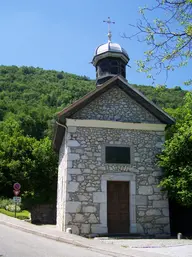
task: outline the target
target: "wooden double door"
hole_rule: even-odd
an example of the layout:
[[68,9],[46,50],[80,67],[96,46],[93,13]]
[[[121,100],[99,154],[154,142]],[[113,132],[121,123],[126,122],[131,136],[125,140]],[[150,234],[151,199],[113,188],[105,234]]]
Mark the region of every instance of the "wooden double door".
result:
[[119,234],[129,233],[130,220],[129,209],[129,182],[115,181],[108,181],[107,184],[107,208],[108,228],[108,233],[110,234],[114,233]]

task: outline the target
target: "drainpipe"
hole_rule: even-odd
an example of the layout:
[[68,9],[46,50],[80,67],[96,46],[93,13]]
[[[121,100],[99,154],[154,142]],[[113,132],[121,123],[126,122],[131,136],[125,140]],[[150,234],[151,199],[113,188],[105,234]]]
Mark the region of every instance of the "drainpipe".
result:
[[57,124],[67,129],[67,126],[56,121],[56,125]]

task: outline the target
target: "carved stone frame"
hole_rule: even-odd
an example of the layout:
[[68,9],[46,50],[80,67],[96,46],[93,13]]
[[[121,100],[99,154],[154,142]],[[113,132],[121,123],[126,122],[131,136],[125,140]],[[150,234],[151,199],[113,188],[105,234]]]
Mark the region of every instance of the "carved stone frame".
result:
[[130,182],[130,197],[129,201],[130,219],[130,223],[129,232],[132,233],[137,233],[136,218],[136,205],[135,201],[136,189],[136,185],[135,174],[128,172],[124,173],[114,173],[106,174],[102,175],[101,180],[101,190],[104,196],[103,200],[100,204],[100,224],[98,230],[103,231],[103,233],[108,233],[107,220],[107,181],[125,181]]

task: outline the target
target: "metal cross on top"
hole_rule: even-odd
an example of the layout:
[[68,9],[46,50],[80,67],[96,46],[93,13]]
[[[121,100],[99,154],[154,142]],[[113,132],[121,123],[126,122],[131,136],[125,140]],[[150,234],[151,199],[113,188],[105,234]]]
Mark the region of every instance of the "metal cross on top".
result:
[[111,21],[110,17],[108,17],[108,19],[103,21],[103,22],[108,23],[108,42],[111,42],[112,34],[110,28],[110,24],[115,24],[115,22]]

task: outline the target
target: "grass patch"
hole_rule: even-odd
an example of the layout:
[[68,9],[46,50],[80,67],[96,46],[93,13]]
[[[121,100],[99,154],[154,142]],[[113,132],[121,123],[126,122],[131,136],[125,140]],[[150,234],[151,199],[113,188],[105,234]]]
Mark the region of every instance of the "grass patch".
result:
[[[24,219],[28,219],[30,216],[30,212],[26,211],[28,210],[24,210],[20,212],[17,212],[16,214],[16,218],[23,220]],[[15,217],[15,213],[10,211],[8,211],[4,209],[0,209],[0,213],[4,214],[11,217]]]

